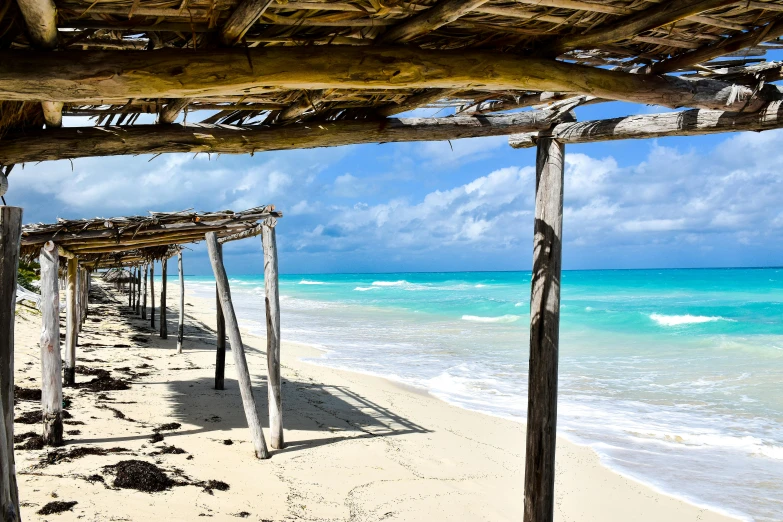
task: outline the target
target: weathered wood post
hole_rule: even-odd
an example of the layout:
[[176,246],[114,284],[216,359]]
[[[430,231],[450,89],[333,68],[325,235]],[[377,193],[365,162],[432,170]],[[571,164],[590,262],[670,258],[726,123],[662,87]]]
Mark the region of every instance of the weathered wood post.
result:
[[533,267],[531,285],[531,316],[525,485],[524,522],[553,522],[555,467],[559,333],[560,295],[562,244],[563,190],[565,147],[550,136],[540,135],[537,144],[536,175],[536,195]]
[[43,439],[46,444],[59,447],[63,442],[62,403],[62,365],[60,349],[59,324],[60,303],[58,281],[59,256],[57,247],[53,242],[49,241],[42,247],[39,259],[41,274],[40,280],[42,327],[40,341],[41,354],[42,382]]
[[262,229],[262,243],[264,254],[264,269],[267,339],[268,391],[271,448],[280,449],[284,447],[281,388],[280,375],[280,318],[278,280],[278,262],[275,227],[276,223],[276,218],[268,218]]
[[150,316],[151,328],[155,329],[155,306],[154,275],[154,267],[155,263],[153,259],[150,264],[150,300],[151,298]]
[[135,274],[136,274],[136,297],[135,310],[137,315],[141,315],[141,266],[137,266]]
[[77,312],[78,308],[77,295],[78,261],[76,258],[69,258],[67,264],[66,310],[66,334],[65,361],[63,382],[64,386],[73,386],[75,383],[75,370],[76,348],[78,336],[78,321]]
[[79,286],[80,296],[79,302],[80,304],[80,326],[79,330],[81,331],[87,316],[88,300],[88,291],[87,272],[86,268],[80,268],[79,277],[80,288]]
[[142,319],[146,319],[147,295],[147,289],[148,269],[148,265],[145,264],[142,269],[144,274],[143,282],[142,297],[142,304],[141,315]]
[[160,339],[167,339],[167,263],[168,259],[164,257],[161,261],[161,290],[160,313]]
[[178,254],[178,264],[179,280],[180,292],[179,301],[180,301],[178,322],[177,341],[177,353],[182,353],[182,348],[184,333],[184,284],[183,261],[181,250]]
[[[216,332],[217,346],[216,359],[215,382],[215,390],[224,390],[225,357],[226,351],[226,339],[225,320],[220,300],[219,292],[216,283],[216,293],[217,323]],[[218,253],[222,262],[222,245],[218,244]]]
[[3,522],[18,522],[20,518],[17,484],[16,480],[13,441],[14,395],[14,332],[17,278],[23,208],[4,206],[0,206],[0,512]]
[[128,272],[129,278],[127,282],[128,286],[128,304],[129,308],[133,309],[133,292],[132,269],[128,267]]
[[264,459],[269,457],[252,390],[252,385],[237,320],[231,299],[230,289],[221,254],[216,234],[210,231],[206,236],[206,242],[216,282],[233,355],[245,413],[251,433],[257,458]]

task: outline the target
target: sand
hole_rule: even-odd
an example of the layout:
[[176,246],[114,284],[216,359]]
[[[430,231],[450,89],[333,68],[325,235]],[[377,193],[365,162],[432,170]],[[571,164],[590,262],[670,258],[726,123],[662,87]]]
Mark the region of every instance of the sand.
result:
[[[274,521],[293,520],[320,521],[518,521],[522,519],[525,425],[453,407],[423,392],[376,377],[321,367],[301,360],[321,355],[313,348],[286,342],[282,343],[284,417],[287,448],[273,451],[271,460],[255,460],[243,412],[230,352],[227,356],[225,391],[214,391],[214,303],[187,298],[184,354],[176,355],[177,285],[169,285],[169,338],[162,341],[146,322],[129,312],[126,295],[117,299],[96,283],[89,315],[81,335],[77,358],[81,366],[109,370],[113,378],[128,380],[131,389],[102,392],[66,388],[65,395],[70,401],[64,451],[87,447],[111,450],[105,454],[56,461],[50,449],[16,451],[19,488],[24,520],[140,521],[197,519]],[[593,450],[560,439],[557,447],[556,516],[557,521],[720,521],[732,519],[670,497],[604,468]],[[40,317],[26,310],[16,316],[16,385],[26,388],[40,388],[39,347]],[[113,487],[115,477],[110,466],[131,459],[157,464],[176,485],[165,491],[151,493]],[[256,398],[266,428],[265,340],[243,333]],[[49,515],[35,514],[51,501],[78,502],[65,512]],[[19,401],[15,415],[41,408],[35,401]],[[40,430],[40,426],[16,423],[15,434]],[[159,431],[164,440],[154,442],[155,430],[171,422],[181,426]],[[226,482],[228,490],[204,488],[209,480]],[[182,449],[182,453],[160,453],[167,445]],[[93,376],[77,373],[77,382],[88,382]]]

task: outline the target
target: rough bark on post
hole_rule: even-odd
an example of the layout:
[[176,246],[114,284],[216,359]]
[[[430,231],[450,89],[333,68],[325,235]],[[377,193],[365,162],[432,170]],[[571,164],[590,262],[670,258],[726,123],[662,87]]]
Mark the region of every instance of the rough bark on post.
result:
[[59,320],[60,304],[58,282],[59,255],[55,244],[49,241],[42,247],[39,259],[41,274],[40,280],[42,327],[40,340],[42,377],[41,397],[43,417],[43,439],[46,444],[59,447],[63,442],[62,403],[62,364],[60,351]]
[[80,271],[80,332],[82,329],[87,316],[88,306],[88,273],[86,268],[81,268]]
[[140,315],[141,311],[141,266],[136,268],[136,299],[135,310],[137,315]]
[[281,388],[280,375],[280,319],[278,281],[278,261],[276,243],[276,235],[274,225],[274,218],[269,218],[271,222],[263,227],[262,236],[262,242],[264,254],[264,269],[267,339],[268,389],[268,396],[270,427],[270,444],[273,449],[280,449],[284,447]]
[[150,297],[151,301],[150,314],[151,328],[155,329],[155,304],[154,277],[154,259],[150,264]]
[[[225,357],[226,353],[226,339],[225,320],[222,309],[219,292],[216,283],[216,294],[217,322],[216,331],[217,347],[216,360],[215,383],[215,390],[224,390]],[[222,245],[218,245],[218,252],[222,261]]]
[[160,313],[160,339],[167,339],[167,322],[166,318],[167,310],[167,261],[169,261],[165,258],[161,260],[161,290]]
[[132,269],[129,268],[128,271],[129,278],[127,283],[128,285],[128,305],[132,310],[133,304],[133,286]]
[[182,252],[178,252],[178,266],[180,290],[178,325],[177,338],[177,352],[182,354],[182,348],[184,333],[184,280],[183,265]]
[[257,458],[264,459],[269,457],[252,390],[252,385],[238,324],[231,299],[229,283],[222,260],[222,256],[215,232],[206,233],[206,241],[210,258],[216,281],[221,306],[224,316],[236,368],[245,413],[251,433]]
[[533,267],[531,285],[531,320],[525,483],[524,522],[553,522],[554,498],[559,331],[563,199],[564,158],[565,146],[549,136],[542,136],[538,139],[536,169],[536,195]]
[[22,218],[22,209],[17,207],[0,206],[0,514],[3,518],[3,522],[18,522],[20,518],[18,494],[15,471],[13,439],[14,399],[14,330],[17,278]]
[[148,265],[144,265],[143,268],[144,276],[143,280],[142,299],[142,304],[141,315],[142,319],[146,319],[147,294]]
[[75,369],[76,347],[78,335],[78,323],[77,312],[78,308],[77,295],[78,263],[77,259],[71,258],[67,262],[66,313],[66,334],[65,361],[63,381],[63,386],[73,386],[75,383]]

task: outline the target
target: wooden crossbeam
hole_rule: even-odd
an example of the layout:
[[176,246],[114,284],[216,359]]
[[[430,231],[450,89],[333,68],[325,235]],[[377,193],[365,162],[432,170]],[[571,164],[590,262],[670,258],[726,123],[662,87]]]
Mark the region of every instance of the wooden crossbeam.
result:
[[307,46],[209,50],[182,53],[178,50],[138,51],[65,51],[56,53],[0,51],[0,99],[19,101],[68,101],[89,99],[148,98],[177,98],[251,94],[278,89],[360,89],[431,88],[570,92],[623,101],[671,107],[754,110],[768,100],[764,91],[759,99],[746,103],[753,91],[748,88],[733,89],[731,85],[711,80],[688,81],[676,77],[632,74],[539,58],[530,58],[480,51],[447,51],[414,49],[403,47]]
[[400,103],[391,103],[377,109],[376,113],[381,116],[388,117],[422,107],[448,97],[459,91],[455,89],[430,89],[424,92],[410,96]]
[[227,46],[231,46],[237,43],[243,38],[245,34],[258,20],[264,13],[269,6],[272,0],[244,0],[233,12],[222,28],[220,34],[220,39],[223,44]]
[[[611,119],[559,124],[552,128],[552,136],[562,143],[584,143],[630,139],[643,139],[673,136],[686,136],[745,131],[762,131],[783,128],[783,102],[778,101],[771,103],[763,109],[755,113],[733,113],[711,110],[689,110],[680,112],[638,115]],[[511,136],[508,141],[513,148],[527,148],[535,146],[537,133],[526,133]]]
[[487,2],[489,0],[441,0],[432,7],[423,12],[408,19],[385,32],[385,33],[375,40],[380,44],[402,43],[407,42],[428,33],[456,20]]
[[615,23],[583,34],[571,35],[560,38],[551,45],[546,46],[544,53],[551,56],[556,56],[571,49],[591,49],[601,45],[619,41],[635,36],[643,32],[663,26],[702,12],[735,3],[737,0],[671,0],[621,19]]
[[183,125],[67,128],[28,134],[16,138],[6,137],[0,141],[0,165],[71,158],[168,152],[247,153],[275,150],[324,147],[364,143],[443,140],[471,137],[493,136],[546,129],[559,119],[569,117],[557,111],[542,110],[499,116],[389,119],[378,121],[336,121],[311,124],[305,122],[282,126],[235,126],[196,124]]
[[180,112],[188,106],[192,102],[192,98],[180,98],[176,99],[170,100],[161,111],[160,110],[158,123],[167,124],[173,123],[176,119]]

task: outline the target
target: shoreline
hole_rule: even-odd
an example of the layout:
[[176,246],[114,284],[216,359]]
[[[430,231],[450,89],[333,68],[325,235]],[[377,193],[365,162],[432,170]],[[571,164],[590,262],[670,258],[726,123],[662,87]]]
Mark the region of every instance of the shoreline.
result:
[[[292,518],[314,521],[435,520],[518,520],[523,509],[524,425],[453,406],[427,393],[418,393],[385,379],[300,360],[320,353],[319,349],[284,341],[282,368],[286,448],[272,451],[271,460],[255,460],[234,375],[232,356],[227,356],[226,391],[213,390],[215,350],[213,302],[186,295],[185,352],[177,356],[175,335],[163,340],[127,308],[125,299],[93,303],[77,349],[78,365],[105,370],[129,383],[130,389],[97,393],[81,388],[65,388],[72,417],[66,421],[66,446],[56,450],[17,449],[17,471],[24,519],[41,520],[34,513],[53,499],[78,502],[72,510],[58,515],[56,520],[147,520],[156,516],[182,521],[204,516],[220,520],[286,520]],[[724,522],[732,519],[656,492],[603,466],[594,450],[558,438],[556,520],[616,522],[662,520]],[[128,459],[144,460],[189,483],[157,494],[114,488],[111,466]],[[39,385],[38,346],[41,325],[37,315],[17,316],[16,384],[27,389]],[[262,425],[266,428],[265,340],[242,331]],[[47,462],[52,454],[88,447],[108,453]],[[168,294],[170,332],[176,323],[178,287],[171,283]],[[209,480],[223,481],[231,488],[208,492],[196,484]],[[16,414],[34,412],[36,402],[19,401]],[[34,425],[16,424],[16,434],[38,428]],[[179,426],[169,431],[155,431],[174,420]],[[77,382],[88,382],[91,375],[77,372]],[[155,440],[153,433],[163,434],[164,440]],[[171,446],[183,453],[166,453]]]
[[[468,408],[451,402],[434,394],[428,389],[376,373],[315,362],[327,356],[330,349],[301,341],[286,341],[283,335],[281,349],[287,346],[312,351],[312,354],[296,354],[297,361],[319,368],[327,368],[334,371],[350,373],[382,380],[409,393],[426,396],[454,408],[514,423],[524,428],[526,424],[524,421],[492,412]],[[577,447],[587,449],[598,459],[601,466],[610,472],[623,478],[634,482],[659,494],[685,503],[696,508],[709,511],[732,520],[738,520],[744,522],[751,522],[752,518],[742,514],[732,512],[721,507],[702,503],[694,499],[667,490],[653,483],[648,482],[641,478],[613,467],[604,461],[604,457],[591,443],[575,440],[566,434],[557,434],[558,442],[562,441]],[[199,297],[190,296],[186,296],[186,301],[190,299],[216,312],[215,304],[208,299]],[[240,326],[244,341],[245,337],[253,338],[265,342],[264,338],[251,332],[248,328]],[[286,360],[281,352],[281,359]]]

